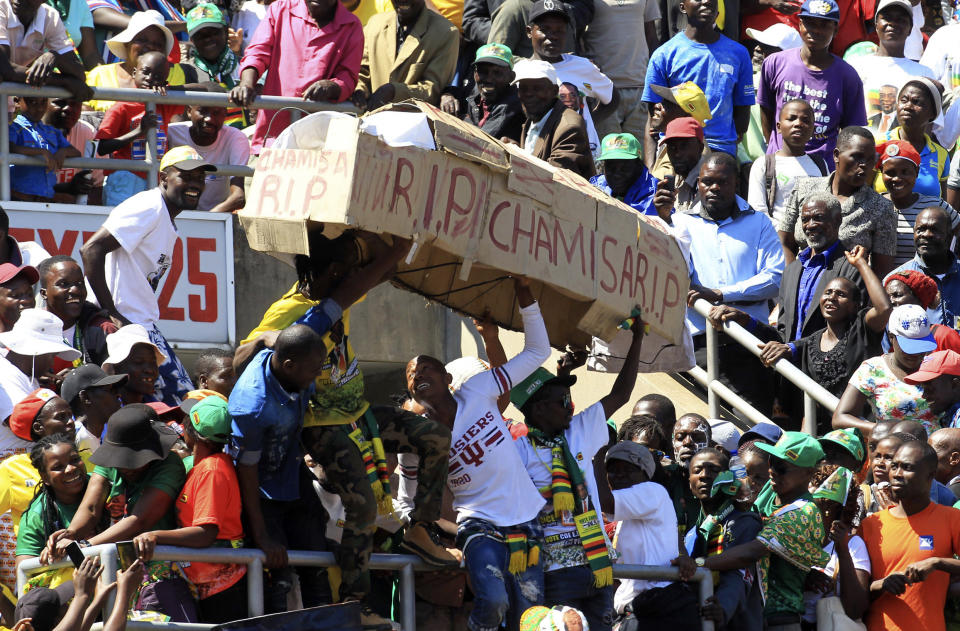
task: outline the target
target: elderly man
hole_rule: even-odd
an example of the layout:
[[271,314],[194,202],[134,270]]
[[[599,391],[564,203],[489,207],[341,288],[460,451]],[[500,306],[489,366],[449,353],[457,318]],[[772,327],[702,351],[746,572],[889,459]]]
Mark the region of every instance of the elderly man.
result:
[[446,93],[442,96],[441,106],[444,111],[469,121],[490,135],[496,138],[508,138],[515,142],[520,140],[524,117],[516,86],[512,84],[515,76],[512,69],[514,60],[511,50],[507,46],[500,44],[485,44],[477,50],[473,67],[475,87],[464,103],[460,102],[454,94]]
[[[694,208],[694,214],[676,213],[673,218],[678,240],[690,243],[691,284],[688,299],[687,324],[693,335],[698,364],[706,365],[705,319],[691,308],[699,298],[714,304],[725,304],[735,306],[759,321],[766,321],[770,312],[766,302],[777,295],[784,264],[783,252],[772,224],[767,216],[755,212],[736,192],[739,171],[736,159],[722,152],[715,152],[706,158],[700,171],[698,186],[701,200]],[[772,403],[769,373],[751,353],[737,343],[721,335],[720,371],[725,381],[763,411],[769,412]]]
[[914,239],[916,254],[913,260],[907,262],[896,268],[894,272],[916,270],[924,273],[936,282],[940,295],[939,304],[931,305],[927,312],[928,319],[931,324],[942,324],[956,330],[960,313],[960,262],[950,249],[951,238],[951,220],[944,210],[938,207],[924,209],[917,217],[914,226]]
[[160,186],[135,195],[114,208],[101,227],[81,248],[82,261],[89,285],[98,304],[120,326],[134,323],[142,325],[149,332],[151,340],[168,358],[159,368],[158,391],[168,405],[178,405],[183,396],[193,387],[187,372],[156,325],[161,316],[155,292],[172,262],[178,235],[174,221],[182,211],[195,209],[203,192],[207,173],[217,169],[207,162],[192,147],[182,146],[168,151],[160,162]]
[[589,145],[585,122],[578,113],[566,107],[558,98],[559,83],[556,71],[549,62],[538,60],[520,60],[514,67],[519,97],[527,120],[523,127],[520,144],[526,152],[557,167],[571,170],[588,179],[596,173]]
[[602,140],[599,160],[601,164],[602,174],[592,177],[590,182],[606,193],[622,201],[639,212],[648,215],[659,215],[669,223],[673,207],[674,196],[668,182],[661,184],[650,174],[643,161],[641,145],[633,135],[628,133],[606,135]]
[[351,99],[359,109],[374,110],[388,103],[419,98],[436,106],[440,104],[441,90],[452,82],[456,68],[459,44],[459,34],[456,27],[438,13],[426,9],[425,0],[395,0],[394,10],[373,15],[364,28],[365,41],[357,88]]

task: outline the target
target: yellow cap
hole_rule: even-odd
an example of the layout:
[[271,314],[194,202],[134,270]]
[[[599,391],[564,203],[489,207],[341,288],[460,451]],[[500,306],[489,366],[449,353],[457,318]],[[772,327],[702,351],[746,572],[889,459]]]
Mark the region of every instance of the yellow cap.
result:
[[691,81],[688,81],[673,87],[668,87],[653,85],[651,87],[652,91],[665,99],[677,104],[682,109],[699,122],[702,127],[706,121],[712,118],[709,104],[704,93],[701,88]]
[[216,167],[208,162],[191,146],[183,145],[169,149],[161,159],[160,170],[164,170],[169,167],[175,166],[179,169],[185,171],[193,170],[199,168],[203,168],[207,171],[216,171]]

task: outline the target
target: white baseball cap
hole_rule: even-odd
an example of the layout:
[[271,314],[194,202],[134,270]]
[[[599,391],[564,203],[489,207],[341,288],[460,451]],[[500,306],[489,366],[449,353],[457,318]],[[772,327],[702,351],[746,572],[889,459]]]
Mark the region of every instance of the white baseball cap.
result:
[[875,15],[876,16],[882,11],[891,6],[899,6],[907,12],[912,20],[913,16],[913,7],[909,0],[880,0],[876,6]]
[[707,419],[711,429],[711,437],[713,442],[722,447],[730,453],[735,453],[738,449],[738,444],[741,434],[735,425],[728,420],[716,418]]
[[934,351],[937,347],[925,310],[920,305],[908,304],[894,308],[889,319],[887,329],[890,335],[895,336],[898,344],[905,353],[912,354],[920,354]]
[[557,86],[560,83],[555,68],[551,63],[541,60],[521,59],[516,62],[513,69],[515,74],[514,84],[525,79],[547,79]]
[[35,356],[53,354],[66,361],[72,361],[80,357],[80,352],[66,343],[63,338],[63,321],[48,310],[34,308],[21,311],[19,318],[10,331],[0,333],[0,343],[12,352],[23,356]]
[[103,366],[110,364],[115,365],[120,363],[128,358],[133,347],[137,344],[147,344],[153,348],[158,366],[164,362],[167,358],[165,354],[150,340],[148,332],[141,324],[129,324],[106,336],[108,355],[107,359],[103,362]]
[[747,36],[763,44],[785,50],[799,48],[803,45],[799,32],[791,26],[778,22],[761,31],[761,30],[750,28],[744,29]]

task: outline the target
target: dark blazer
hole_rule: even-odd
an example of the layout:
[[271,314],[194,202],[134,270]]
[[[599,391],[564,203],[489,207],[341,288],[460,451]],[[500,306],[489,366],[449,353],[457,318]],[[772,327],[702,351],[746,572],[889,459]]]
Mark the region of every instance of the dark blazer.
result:
[[[535,144],[533,155],[559,168],[565,168],[575,172],[587,179],[595,175],[595,166],[589,144],[585,123],[580,114],[565,106],[557,99]],[[524,146],[530,123],[529,119],[523,124],[520,146]]]
[[[858,271],[845,260],[843,244],[834,250],[825,270],[821,274],[812,299],[812,304],[807,310],[800,337],[805,336],[825,327],[826,323],[819,308],[819,298],[828,283],[835,278],[842,276],[851,280],[858,285],[865,300],[866,296],[865,285]],[[784,343],[794,341],[797,324],[797,304],[802,265],[797,258],[784,269],[778,298],[779,310],[777,329]]]

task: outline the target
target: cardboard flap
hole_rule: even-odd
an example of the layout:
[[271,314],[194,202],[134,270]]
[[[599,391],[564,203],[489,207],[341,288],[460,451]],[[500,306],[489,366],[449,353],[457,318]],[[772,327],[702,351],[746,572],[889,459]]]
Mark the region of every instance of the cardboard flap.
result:
[[435,140],[440,149],[466,159],[480,162],[502,170],[509,169],[509,161],[503,145],[477,127],[446,113],[430,104],[420,101],[414,102],[427,116],[433,126]]
[[547,205],[552,205],[554,200],[554,177],[553,173],[556,169],[547,163],[527,154],[523,149],[516,145],[508,144],[504,146],[510,157],[510,169],[507,180],[507,188],[511,191],[538,200]]

